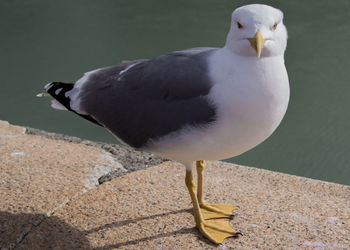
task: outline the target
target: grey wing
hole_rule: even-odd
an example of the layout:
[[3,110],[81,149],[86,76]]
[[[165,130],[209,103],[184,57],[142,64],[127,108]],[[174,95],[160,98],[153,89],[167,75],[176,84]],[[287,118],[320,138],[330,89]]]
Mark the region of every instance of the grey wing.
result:
[[130,62],[121,65],[104,68],[97,71],[90,76],[87,82],[83,85],[79,95],[80,105],[85,112],[109,130],[124,142],[135,148],[144,147],[148,140],[158,138],[171,132],[176,131],[187,125],[193,126],[207,124],[215,120],[215,109],[207,98],[209,92],[212,85],[208,75],[208,67],[206,59],[214,49],[208,49],[197,53],[175,52],[157,57],[153,59]]

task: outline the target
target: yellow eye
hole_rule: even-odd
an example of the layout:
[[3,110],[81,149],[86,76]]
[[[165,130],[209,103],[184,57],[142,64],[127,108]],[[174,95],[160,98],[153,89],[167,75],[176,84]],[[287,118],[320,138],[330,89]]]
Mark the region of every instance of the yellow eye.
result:
[[272,27],[273,30],[276,30],[278,24],[276,22]]

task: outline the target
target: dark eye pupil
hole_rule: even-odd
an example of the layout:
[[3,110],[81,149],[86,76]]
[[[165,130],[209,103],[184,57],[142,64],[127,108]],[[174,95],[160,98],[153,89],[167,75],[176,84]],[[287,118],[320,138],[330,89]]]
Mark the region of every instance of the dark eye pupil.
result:
[[243,28],[243,25],[241,23],[237,22],[237,25],[239,29]]

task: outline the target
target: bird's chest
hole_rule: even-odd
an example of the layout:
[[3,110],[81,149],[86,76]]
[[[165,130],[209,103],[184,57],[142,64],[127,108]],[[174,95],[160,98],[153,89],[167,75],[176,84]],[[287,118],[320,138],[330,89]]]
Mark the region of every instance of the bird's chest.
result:
[[289,93],[288,80],[278,76],[273,76],[267,77],[266,74],[263,78],[258,75],[246,75],[246,77],[241,79],[233,79],[225,83],[216,94],[220,95],[222,97],[215,100],[221,100],[217,103],[220,108],[219,115],[227,119],[232,119],[232,121],[253,122],[260,122],[261,126],[265,122],[270,123],[274,123],[276,119],[280,119],[281,114],[283,116],[287,106],[289,98]]
[[228,70],[220,75],[220,79],[217,80],[217,84],[213,87],[211,97],[214,101],[218,111],[217,115],[218,119],[215,136],[221,138],[221,141],[225,141],[229,149],[231,144],[233,148],[240,144],[238,151],[245,151],[255,146],[270,136],[280,123],[286,111],[289,99],[289,90],[288,77],[285,68],[283,64],[271,65],[271,63],[266,65],[259,65],[253,64],[249,66]]

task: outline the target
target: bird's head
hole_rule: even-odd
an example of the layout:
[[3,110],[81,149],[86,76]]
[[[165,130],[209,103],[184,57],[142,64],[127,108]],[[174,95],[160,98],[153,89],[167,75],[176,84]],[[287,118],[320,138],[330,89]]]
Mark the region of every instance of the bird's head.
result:
[[286,48],[287,40],[287,30],[283,23],[283,13],[277,9],[266,5],[258,4],[253,4],[249,5],[243,6],[233,11],[230,30],[227,37],[226,46],[228,48],[234,53],[243,56],[267,57],[274,56],[283,55]]

